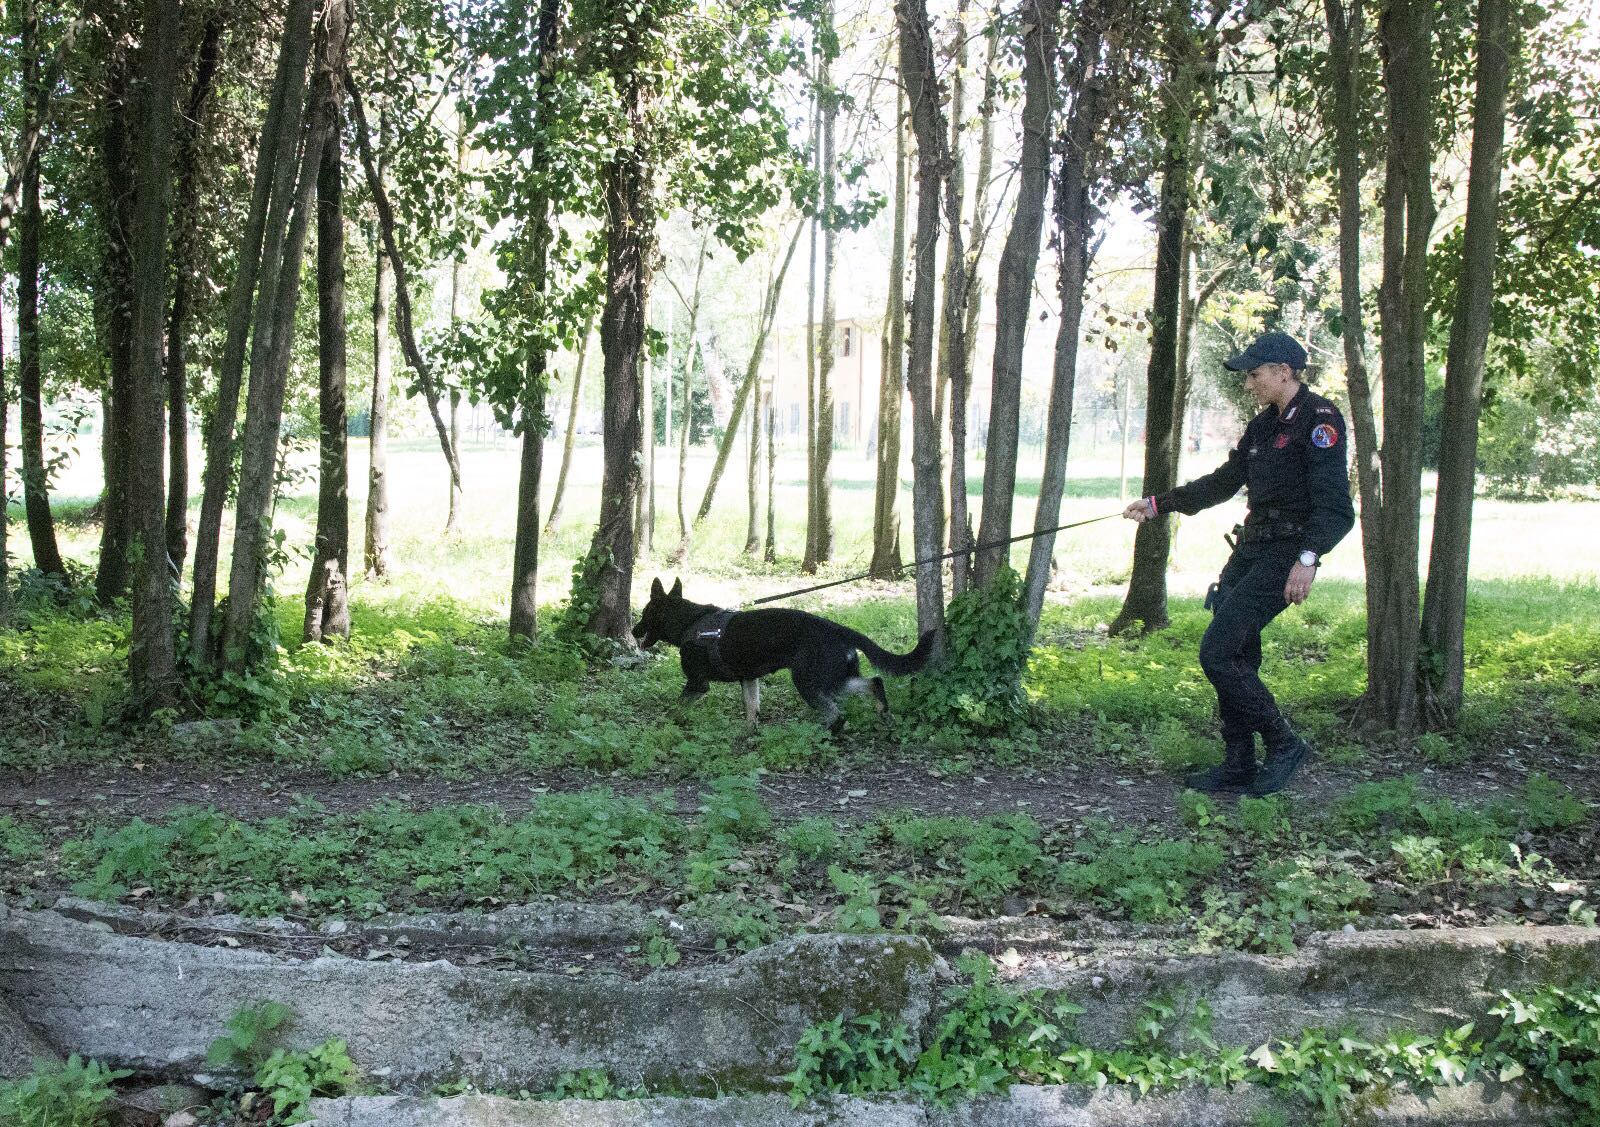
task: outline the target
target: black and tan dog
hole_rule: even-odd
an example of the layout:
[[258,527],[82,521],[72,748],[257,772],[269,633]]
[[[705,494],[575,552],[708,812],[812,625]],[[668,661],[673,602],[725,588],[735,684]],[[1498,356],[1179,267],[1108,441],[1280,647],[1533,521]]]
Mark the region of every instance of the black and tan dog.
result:
[[836,734],[844,726],[837,699],[846,694],[871,692],[879,712],[888,717],[888,703],[881,676],[862,677],[859,654],[864,653],[878,671],[894,676],[913,674],[926,666],[933,648],[934,631],[924,633],[913,651],[902,655],[887,651],[859,632],[816,615],[792,609],[762,609],[738,612],[685,600],[679,578],[669,593],[658,578],[652,582],[651,596],[633,632],[642,649],[661,641],[678,646],[686,683],[682,696],[688,701],[704,695],[711,682],[742,682],[747,722],[753,727],[758,720],[760,678],[788,668],[799,695],[819,714],[820,722]]

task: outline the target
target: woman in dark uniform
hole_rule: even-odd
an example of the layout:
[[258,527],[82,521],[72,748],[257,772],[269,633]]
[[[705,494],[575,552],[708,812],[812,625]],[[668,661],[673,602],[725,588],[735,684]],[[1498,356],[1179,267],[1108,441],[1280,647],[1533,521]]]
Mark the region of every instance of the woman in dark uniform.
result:
[[[1174,511],[1191,514],[1226,501],[1246,486],[1248,513],[1236,531],[1235,549],[1206,601],[1215,615],[1200,645],[1200,664],[1217,693],[1225,753],[1222,765],[1190,776],[1189,785],[1208,792],[1270,794],[1283,788],[1310,750],[1291,729],[1259,675],[1262,629],[1289,605],[1305,602],[1321,560],[1352,529],[1355,517],[1349,491],[1346,425],[1338,408],[1300,381],[1307,359],[1306,351],[1286,333],[1265,333],[1242,354],[1225,362],[1226,369],[1244,373],[1245,386],[1263,409],[1250,421],[1239,443],[1219,469],[1167,493],[1133,502],[1123,515],[1140,523]],[[1258,770],[1254,739],[1261,734],[1267,757]]]

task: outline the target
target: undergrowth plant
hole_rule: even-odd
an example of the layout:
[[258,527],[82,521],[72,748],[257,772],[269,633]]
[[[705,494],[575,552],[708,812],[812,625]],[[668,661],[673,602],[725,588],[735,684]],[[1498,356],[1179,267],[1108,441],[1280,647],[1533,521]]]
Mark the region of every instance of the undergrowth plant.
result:
[[28,1075],[15,1080],[0,1080],[0,1123],[8,1127],[103,1127],[111,1122],[114,1081],[131,1075],[128,1071],[112,1070],[96,1060],[85,1061],[74,1053],[65,1063],[42,1064]]
[[1544,987],[1525,994],[1506,993],[1492,1013],[1505,1019],[1497,1036],[1486,1044],[1469,1023],[1434,1035],[1402,1030],[1370,1038],[1354,1032],[1313,1028],[1251,1048],[1219,1045],[1212,1030],[1209,1009],[1199,1001],[1187,1012],[1186,1051],[1163,1048],[1167,1032],[1186,1015],[1171,999],[1150,999],[1128,1043],[1109,1051],[1074,1041],[1071,1026],[1082,1007],[1041,991],[1017,991],[998,982],[985,959],[962,963],[972,982],[946,991],[944,1015],[923,1047],[904,1023],[891,1023],[878,1013],[826,1019],[808,1028],[797,1041],[793,1069],[785,1078],[794,1105],[832,1093],[863,1095],[904,1092],[941,1103],[1000,1092],[1016,1082],[1132,1087],[1143,1094],[1186,1086],[1225,1088],[1248,1082],[1294,1098],[1325,1127],[1341,1127],[1364,1107],[1382,1105],[1388,1092],[1402,1086],[1417,1090],[1457,1085],[1485,1074],[1509,1080],[1527,1076],[1546,1094],[1577,1111],[1581,1124],[1600,1123],[1600,991]]
[[309,1120],[309,1101],[316,1096],[340,1096],[356,1088],[361,1076],[342,1039],[330,1038],[307,1050],[289,1050],[280,1044],[284,1030],[293,1017],[293,1010],[279,1002],[265,1001],[236,1010],[227,1022],[225,1032],[209,1044],[207,1062],[214,1067],[234,1069],[250,1076],[250,1086],[268,1101],[274,1123],[295,1124]]
[[940,735],[1004,735],[1018,733],[1027,722],[1027,699],[1023,689],[1023,676],[1029,659],[1027,618],[1017,599],[1021,582],[1014,571],[1003,567],[988,585],[976,587],[953,598],[946,612],[942,640],[942,655],[936,664],[909,680],[906,688],[907,714],[920,738],[936,738]]

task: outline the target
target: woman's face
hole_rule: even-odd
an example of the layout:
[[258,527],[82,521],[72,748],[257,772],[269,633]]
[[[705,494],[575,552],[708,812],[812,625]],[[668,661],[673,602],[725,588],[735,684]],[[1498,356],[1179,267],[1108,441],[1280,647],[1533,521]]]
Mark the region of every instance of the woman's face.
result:
[[1247,372],[1245,378],[1245,387],[1254,397],[1258,406],[1264,407],[1270,404],[1282,404],[1282,398],[1287,387],[1292,382],[1293,374],[1288,365],[1280,363],[1266,363]]

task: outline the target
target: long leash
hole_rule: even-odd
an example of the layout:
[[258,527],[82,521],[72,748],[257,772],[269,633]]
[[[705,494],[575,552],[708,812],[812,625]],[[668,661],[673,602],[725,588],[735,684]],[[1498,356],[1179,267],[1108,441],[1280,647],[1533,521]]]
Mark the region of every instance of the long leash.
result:
[[[939,563],[957,556],[967,555],[1032,539],[1042,535],[1065,531],[1122,516],[1123,511],[1117,512],[1019,535],[1003,540],[998,540],[948,552],[938,556],[899,565],[894,570],[896,574],[927,564]],[[751,606],[785,599],[863,580],[873,577],[873,573],[870,572],[751,600]]]

